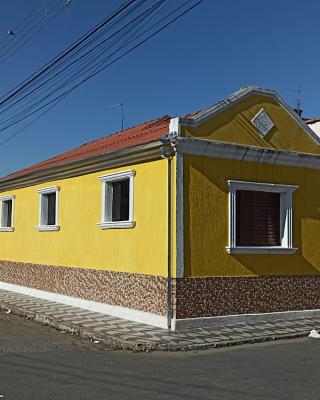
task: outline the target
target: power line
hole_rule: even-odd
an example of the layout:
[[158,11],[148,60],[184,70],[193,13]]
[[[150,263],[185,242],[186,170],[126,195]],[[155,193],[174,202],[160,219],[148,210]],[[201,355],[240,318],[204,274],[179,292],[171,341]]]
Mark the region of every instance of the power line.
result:
[[[39,11],[39,5],[38,5],[32,9],[28,14],[23,17],[23,19],[18,22],[18,24],[13,27],[7,27],[11,29],[8,30],[13,30],[13,32],[19,32],[24,26],[24,25],[29,22],[27,21],[31,18]],[[6,34],[0,42],[0,46],[4,46],[2,45],[9,41],[8,34]],[[46,6],[51,2],[49,2],[45,4],[44,7],[48,7]],[[53,0],[49,0],[51,1]]]
[[0,43],[0,65],[2,65],[12,57],[38,34],[55,18],[67,7],[65,0],[51,0],[42,6],[42,7],[34,9],[25,20],[26,21],[13,29],[9,29],[7,37],[3,44]]
[[108,23],[133,3],[137,0],[128,0],[125,4],[121,6],[115,11],[85,34],[86,35],[81,36],[79,40],[70,45],[67,49],[60,53],[43,67],[41,68],[10,91],[4,96],[4,100],[0,101],[0,107],[11,99],[15,96],[34,81],[38,79],[58,63],[62,60],[66,58],[72,51],[76,49],[84,42]]
[[[107,59],[111,58],[109,57],[111,56],[107,57]],[[34,104],[32,105],[36,105],[38,104]],[[109,65],[108,63],[107,67]],[[172,22],[174,22],[173,20]],[[189,2],[190,2],[190,1],[189,0]],[[171,14],[172,14],[172,13],[171,12]],[[121,48],[120,49],[121,51]],[[118,50],[119,50],[119,49],[118,48]]]
[[[200,0],[195,4],[173,19],[166,24],[155,32],[154,32],[147,38],[141,41],[141,42],[134,46],[130,49],[105,66],[95,71],[78,83],[60,95],[57,96],[42,106],[41,106],[34,111],[30,113],[27,117],[33,114],[41,110],[58,99],[65,95],[69,94],[79,86],[97,74],[107,67],[111,65],[127,54],[132,51],[136,48],[144,43],[156,34],[167,27],[169,25],[176,21],[179,17],[180,18],[192,9],[199,4],[205,0]],[[19,119],[18,122],[26,118],[26,117]]]
[[[81,69],[76,70],[76,68],[79,68],[77,64],[86,56],[99,48],[99,53],[94,55],[90,58],[89,57],[89,62],[101,55],[107,50],[116,44],[121,38],[129,33],[126,29],[134,23],[135,24],[140,22],[141,17],[150,13],[150,9],[145,11],[137,17],[136,17],[127,24],[106,38],[101,42],[96,45],[88,51],[79,57],[72,61],[73,56],[69,58],[70,62],[69,65],[66,60],[64,63],[66,66],[62,69],[50,77],[46,73],[47,80],[35,86],[37,82],[36,80],[26,87],[30,91],[35,92],[40,89],[47,84],[52,80],[63,73],[69,68],[75,65],[75,71],[73,75],[79,76]],[[18,97],[16,101],[10,104],[5,108],[0,111],[2,113],[15,106],[20,102],[29,96],[28,91],[22,90],[18,95],[25,93],[22,97]],[[100,48],[102,46],[100,45],[104,45],[111,39],[115,40],[110,45]],[[50,74],[58,69],[59,65],[50,69]],[[64,87],[66,83],[63,79],[59,81],[62,82]],[[128,15],[134,9],[131,9],[125,14]],[[161,0],[156,4],[163,2],[163,0]],[[78,49],[76,53],[80,52]],[[83,48],[88,46],[82,46]],[[99,36],[102,34],[100,32]],[[142,1],[145,2],[146,0]]]
[[[10,118],[1,123],[7,123],[7,125],[2,125],[1,131],[4,131],[10,127],[38,113],[45,113],[77,88],[96,75],[122,58],[136,49],[189,12],[205,0],[200,0],[196,1],[188,0],[168,13],[151,25],[149,25],[141,31],[141,26],[128,22],[126,26],[130,25],[132,28],[128,29],[123,37],[123,42],[112,53],[107,55],[102,59],[94,60],[90,59],[86,64],[82,65],[83,70],[79,77],[74,77],[79,70],[74,69],[74,74],[65,79],[60,80],[60,87],[51,86],[52,89],[50,93],[43,92],[43,97],[17,114],[13,112]],[[144,12],[140,14],[140,19],[136,16],[135,18],[139,20],[144,26],[150,16],[150,8],[148,13]],[[73,85],[66,88],[63,92],[53,96],[55,93],[54,88],[60,90],[65,85],[69,85]],[[153,5],[154,8],[151,12],[155,13],[156,7],[161,7],[165,1],[160,1]],[[8,138],[6,142],[12,138],[17,136],[16,132],[15,134]],[[132,33],[132,29],[134,29],[135,35],[127,37]],[[37,115],[32,123],[39,119]],[[25,127],[17,133],[19,134],[25,129]],[[4,99],[2,104],[6,104],[6,99]],[[109,43],[108,47],[113,46]]]

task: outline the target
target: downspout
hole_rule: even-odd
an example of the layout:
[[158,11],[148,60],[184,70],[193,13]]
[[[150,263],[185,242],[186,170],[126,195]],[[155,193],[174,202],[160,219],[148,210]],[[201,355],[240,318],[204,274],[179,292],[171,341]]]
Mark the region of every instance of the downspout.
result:
[[172,175],[171,171],[172,165],[172,159],[175,153],[173,148],[169,137],[164,137],[160,139],[162,143],[161,150],[161,157],[168,160],[167,175],[167,325],[168,329],[171,329],[172,311],[172,270],[171,266],[172,262],[172,197]]
[[167,217],[168,225],[168,232],[167,237],[168,241],[167,245],[168,247],[167,264],[168,262],[167,269],[167,325],[168,329],[171,329],[172,311],[172,267],[171,269],[172,261],[172,227],[171,229],[172,223],[172,190],[171,173],[172,157],[168,157],[168,176],[167,180],[168,190],[167,189],[168,195],[167,203],[168,205],[168,213]]
[[162,144],[161,149],[161,157],[168,160],[167,179],[167,328],[171,330],[171,322],[173,317],[172,284],[172,160],[176,152],[175,145],[177,141],[177,137],[176,132],[174,132],[170,129],[169,135],[160,139]]

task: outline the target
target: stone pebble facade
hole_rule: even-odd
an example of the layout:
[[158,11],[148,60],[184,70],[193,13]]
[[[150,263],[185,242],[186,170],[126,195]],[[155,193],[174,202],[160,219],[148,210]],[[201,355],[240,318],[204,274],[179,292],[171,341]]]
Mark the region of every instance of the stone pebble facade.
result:
[[179,319],[243,314],[280,312],[282,311],[305,310],[320,309],[320,275],[300,275],[298,276],[266,276],[232,277],[184,278],[176,281],[176,313]]
[[[320,309],[320,275],[305,275],[303,276],[277,276],[231,277],[183,278],[173,279],[173,316],[177,319],[182,319],[256,313],[265,313],[287,311]],[[167,281],[165,277],[90,269],[52,266],[6,261],[0,261],[0,281],[22,286],[108,304],[152,313],[165,316],[167,312]]]
[[45,265],[21,263],[6,261],[0,261],[0,281],[41,290],[108,304],[115,305],[162,315],[166,315],[167,295],[167,283],[166,278],[148,275],[106,271],[102,270],[78,268],[49,266]]

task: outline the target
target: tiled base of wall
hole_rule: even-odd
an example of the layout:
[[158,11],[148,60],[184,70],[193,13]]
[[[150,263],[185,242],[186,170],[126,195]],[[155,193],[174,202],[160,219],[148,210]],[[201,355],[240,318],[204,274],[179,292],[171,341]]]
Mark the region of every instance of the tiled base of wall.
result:
[[[320,274],[311,276],[275,276],[241,277],[180,278],[173,281],[173,317],[177,319],[201,318],[233,315],[267,313],[301,310],[311,310],[320,309]],[[49,266],[5,261],[0,261],[0,281],[21,286],[111,305],[124,307],[129,309],[147,312],[163,316],[167,315],[167,281],[165,277],[89,269]]]
[[34,264],[20,263],[0,260],[0,281],[46,291],[112,305],[120,306],[161,315],[167,315],[167,283],[166,278],[148,275],[115,272],[100,270],[63,267],[49,266]]
[[185,278],[177,279],[176,284],[176,319],[196,318],[229,315],[260,313],[270,313],[283,311],[306,310],[320,309],[320,275],[315,275],[311,276],[270,276],[248,277],[219,277],[197,278]]

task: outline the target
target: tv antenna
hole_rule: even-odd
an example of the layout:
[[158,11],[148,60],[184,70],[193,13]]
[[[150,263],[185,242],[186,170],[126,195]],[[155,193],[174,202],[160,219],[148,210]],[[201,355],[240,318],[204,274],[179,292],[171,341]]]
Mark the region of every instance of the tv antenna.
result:
[[295,110],[298,114],[300,116],[302,115],[302,111],[303,111],[301,107],[302,105],[302,89],[300,84],[299,83],[298,89],[287,89],[293,92],[297,93],[297,98],[295,100]]
[[120,107],[121,109],[121,131],[125,130],[124,129],[124,110],[123,103],[119,103],[117,104],[112,105],[106,107],[110,109]]

